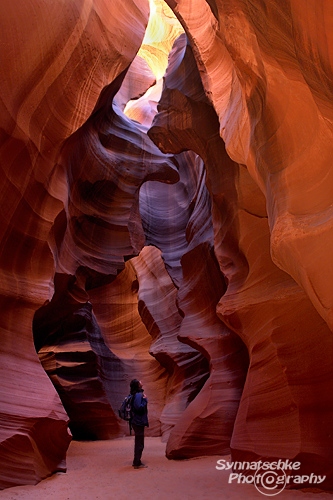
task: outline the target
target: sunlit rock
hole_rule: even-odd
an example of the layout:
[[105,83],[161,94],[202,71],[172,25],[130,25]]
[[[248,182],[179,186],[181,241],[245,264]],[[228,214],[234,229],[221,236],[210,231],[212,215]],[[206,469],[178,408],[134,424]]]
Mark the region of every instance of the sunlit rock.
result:
[[[281,457],[300,459],[304,472],[313,466],[317,474],[330,471],[324,464],[331,460],[331,416],[324,425],[319,399],[325,402],[325,412],[332,416],[332,336],[326,323],[316,310],[303,289],[290,276],[275,265],[270,254],[270,234],[265,197],[245,167],[232,161],[226,153],[224,143],[219,134],[219,125],[215,112],[206,98],[198,75],[194,79],[195,65],[189,44],[179,39],[173,49],[157,114],[148,133],[164,152],[175,153],[183,149],[192,149],[202,156],[207,170],[207,185],[212,201],[215,255],[226,281],[226,288],[220,287],[220,298],[215,298],[216,310],[225,327],[238,334],[249,352],[249,367],[239,408],[232,433],[231,445],[235,458],[242,460]],[[182,306],[180,287],[179,306],[184,312],[180,338],[205,347],[204,333],[197,340],[194,327],[189,328],[190,333],[183,334],[184,325],[190,320],[192,311]],[[232,364],[228,366],[229,383],[233,372],[243,366],[240,351],[235,350]],[[198,299],[198,307],[204,307],[198,296],[204,288],[201,282],[196,293],[192,283],[191,294],[185,303]],[[177,86],[177,77],[180,73],[193,76],[183,80],[191,83]],[[204,396],[205,386],[191,406],[197,404],[201,411],[206,403],[198,403]],[[216,277],[218,272],[210,269],[204,276]],[[206,317],[201,328],[202,333],[210,324]],[[217,338],[211,353],[219,353]],[[185,430],[195,436],[195,425]],[[215,377],[224,377],[220,366],[220,373],[213,372]],[[184,267],[189,254],[184,254],[182,261]],[[222,395],[213,398],[215,405]],[[226,397],[225,409],[231,404]],[[325,346],[322,355],[318,345]],[[319,396],[321,386],[324,394]],[[224,350],[221,344],[222,360]],[[198,265],[198,259],[192,259]]]
[[205,90],[218,115],[221,135],[225,142],[228,154],[237,163],[246,165],[251,176],[265,195],[271,236],[270,240],[271,252],[274,262],[291,276],[303,288],[315,307],[326,322],[333,330],[333,297],[329,283],[333,281],[333,238],[332,215],[333,173],[331,159],[333,151],[332,132],[332,48],[332,8],[329,0],[318,3],[313,1],[306,5],[298,0],[291,0],[284,4],[277,0],[270,1],[267,5],[261,2],[240,1],[218,2],[197,1],[195,10],[190,0],[167,0],[181,21],[195,49],[196,59]]
[[[2,182],[0,235],[1,239],[0,260],[1,343],[0,440],[1,444],[0,465],[0,488],[22,484],[33,484],[57,470],[66,470],[65,455],[71,437],[67,432],[68,418],[57,394],[41,365],[33,345],[32,322],[36,310],[52,297],[55,262],[48,244],[50,230],[67,197],[68,188],[66,175],[56,165],[63,142],[85,122],[93,110],[102,89],[128,67],[140,47],[148,20],[148,1],[127,2],[126,13],[120,1],[113,2],[112,7],[102,0],[65,3],[61,2],[43,3],[37,0],[22,3],[15,0],[6,5],[2,2],[0,9],[2,24],[1,35],[1,130],[0,147]],[[131,36],[128,40],[128,14],[132,13]],[[63,236],[60,230],[55,236],[59,240]],[[114,9],[120,12],[114,17]]]
[[[332,1],[167,0],[183,28],[162,0],[43,2],[14,0],[1,5],[1,183],[0,265],[1,341],[0,488],[35,483],[58,470],[66,470],[65,458],[72,427],[74,435],[106,438],[129,433],[116,411],[132,377],[142,378],[150,403],[151,435],[163,434],[169,459],[230,452],[239,460],[289,458],[301,461],[303,471],[328,475],[324,488],[330,487],[332,454],[332,281],[333,277],[332,234]],[[169,50],[182,29],[187,33],[178,39],[167,62]],[[153,14],[148,27],[149,7]]]

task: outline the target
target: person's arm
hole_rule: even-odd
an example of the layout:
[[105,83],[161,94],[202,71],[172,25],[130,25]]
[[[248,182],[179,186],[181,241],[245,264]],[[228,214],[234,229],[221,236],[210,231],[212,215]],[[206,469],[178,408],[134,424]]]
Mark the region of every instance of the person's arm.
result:
[[136,412],[138,414],[143,414],[146,412],[148,400],[147,399],[142,393],[136,393],[134,399],[133,406],[134,412]]

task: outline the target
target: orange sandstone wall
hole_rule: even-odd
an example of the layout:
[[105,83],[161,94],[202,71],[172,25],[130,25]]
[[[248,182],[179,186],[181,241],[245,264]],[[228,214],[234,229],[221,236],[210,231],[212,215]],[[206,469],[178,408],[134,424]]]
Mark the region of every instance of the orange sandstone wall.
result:
[[[333,262],[332,199],[332,38],[333,10],[330,0],[270,0],[167,0],[186,32],[174,44],[165,78],[154,83],[162,67],[152,64],[181,30],[159,1],[157,10],[167,16],[166,45],[146,42],[137,57],[149,18],[149,1],[54,1],[51,6],[38,0],[14,1],[1,8],[1,105],[0,167],[2,171],[0,271],[1,331],[0,354],[0,488],[34,483],[58,470],[66,470],[66,451],[72,438],[112,438],[129,432],[116,413],[132,377],[142,378],[149,399],[151,435],[162,435],[169,459],[231,452],[239,460],[286,458],[301,460],[303,470],[330,476],[325,486],[332,484],[332,295]],[[149,33],[161,33],[152,23]]]
[[[68,417],[53,386],[44,371],[34,348],[32,329],[33,318],[37,309],[53,296],[53,280],[56,264],[48,243],[51,228],[67,197],[68,189],[66,173],[56,168],[60,151],[65,140],[83,124],[91,113],[103,87],[116,78],[130,64],[141,44],[148,18],[148,2],[128,2],[127,13],[119,0],[111,4],[103,0],[67,2],[60,0],[49,3],[33,0],[25,2],[14,1],[0,5],[1,27],[1,131],[0,146],[2,187],[0,196],[1,212],[0,284],[1,318],[0,366],[1,370],[0,397],[0,484],[2,488],[13,485],[33,483],[57,470],[66,470],[65,455],[71,438],[67,430]],[[132,14],[131,37],[128,37],[127,15]],[[119,11],[119,15],[113,16],[114,7]]]

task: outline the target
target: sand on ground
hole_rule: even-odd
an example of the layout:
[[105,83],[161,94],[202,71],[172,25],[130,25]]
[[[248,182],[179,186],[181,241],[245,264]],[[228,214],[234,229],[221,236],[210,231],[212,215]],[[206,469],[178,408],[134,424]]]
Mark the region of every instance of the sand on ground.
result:
[[67,456],[67,472],[55,474],[35,485],[19,486],[0,491],[0,500],[126,500],[130,499],[141,500],[207,500],[228,500],[259,499],[272,498],[280,500],[327,500],[333,498],[332,493],[313,493],[285,489],[271,498],[257,491],[253,484],[239,484],[235,482],[229,483],[229,471],[216,469],[217,459],[222,458],[230,462],[230,457],[210,456],[187,460],[168,460],[165,456],[165,445],[160,438],[145,437],[145,449],[142,458],[149,468],[136,470],[132,466],[134,437],[125,437],[113,440],[88,442],[73,441],[70,445]]

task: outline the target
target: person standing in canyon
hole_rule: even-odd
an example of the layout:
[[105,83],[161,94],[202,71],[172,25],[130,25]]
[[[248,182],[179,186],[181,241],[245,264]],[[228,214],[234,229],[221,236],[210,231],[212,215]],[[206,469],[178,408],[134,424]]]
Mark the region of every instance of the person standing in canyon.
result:
[[145,427],[149,427],[148,416],[148,401],[145,395],[142,382],[134,378],[130,383],[130,392],[133,397],[131,407],[132,405],[132,412],[131,425],[134,431],[135,437],[133,467],[136,469],[148,467],[142,463],[141,458],[144,447],[144,435]]

